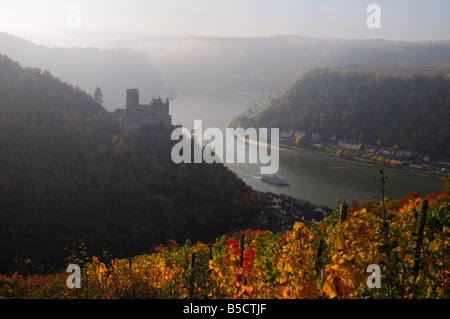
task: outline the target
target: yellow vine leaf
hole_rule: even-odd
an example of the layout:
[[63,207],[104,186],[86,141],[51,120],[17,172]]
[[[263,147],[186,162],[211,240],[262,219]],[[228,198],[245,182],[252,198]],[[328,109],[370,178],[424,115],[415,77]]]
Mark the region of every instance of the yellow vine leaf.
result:
[[327,280],[326,280],[322,288],[322,289],[330,299],[337,297],[337,293],[335,288],[334,285]]

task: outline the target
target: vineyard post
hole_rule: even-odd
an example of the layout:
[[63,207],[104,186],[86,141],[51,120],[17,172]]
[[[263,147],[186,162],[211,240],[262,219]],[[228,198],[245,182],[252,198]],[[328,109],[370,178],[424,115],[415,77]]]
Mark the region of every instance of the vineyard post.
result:
[[347,212],[348,206],[344,200],[344,204],[343,202],[340,206],[340,208],[339,223],[344,222],[347,218]]
[[85,279],[86,286],[85,291],[86,289],[86,299],[90,298],[89,297],[89,279],[86,271],[86,281]]
[[317,257],[315,265],[315,270],[317,274],[318,274],[320,266],[321,266],[321,257],[323,250],[323,245],[324,241],[323,238],[321,238],[318,245],[317,253]]
[[[347,217],[347,212],[348,206],[345,201],[343,201],[345,202],[340,204],[340,208],[338,224],[340,225],[340,223],[345,221]],[[339,238],[340,228],[338,231],[337,238]],[[338,249],[338,243],[336,246],[336,252]]]
[[191,269],[194,269],[195,265],[195,252],[193,252],[191,256]]
[[212,253],[213,248],[213,244],[208,245],[209,247],[209,260],[212,260],[213,258],[213,251]]
[[422,246],[423,237],[423,233],[425,225],[427,212],[428,208],[428,201],[429,200],[425,199],[422,201],[421,208],[417,228],[417,236],[415,242],[413,257],[413,272],[415,277],[417,277],[418,276],[418,272],[420,260],[420,254]]
[[196,255],[194,251],[191,255],[191,258],[190,269],[188,273],[189,275],[189,298],[191,299],[193,295],[194,285],[194,272],[196,259]]
[[132,261],[131,257],[127,260],[129,260],[129,282],[131,289],[131,296],[135,295],[134,294],[133,276],[132,271]]
[[129,272],[130,278],[131,280],[132,268],[132,262],[131,258],[128,258],[129,266]]

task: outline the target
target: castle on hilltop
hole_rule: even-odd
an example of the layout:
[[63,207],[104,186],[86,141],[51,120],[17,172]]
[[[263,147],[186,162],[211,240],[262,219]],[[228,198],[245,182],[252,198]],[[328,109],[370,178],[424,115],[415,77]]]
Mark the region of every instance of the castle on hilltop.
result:
[[126,109],[120,108],[115,110],[113,114],[118,120],[125,133],[130,134],[138,133],[142,126],[147,125],[151,127],[164,129],[165,128],[169,128],[172,124],[172,118],[169,112],[169,102],[168,97],[164,103],[160,97],[156,99],[152,99],[149,104],[139,104],[139,89],[126,89]]

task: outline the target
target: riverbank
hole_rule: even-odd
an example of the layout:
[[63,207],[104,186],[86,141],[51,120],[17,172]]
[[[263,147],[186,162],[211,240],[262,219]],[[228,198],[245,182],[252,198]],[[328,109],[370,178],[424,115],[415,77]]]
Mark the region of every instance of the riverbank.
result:
[[[408,176],[419,176],[444,180],[444,176],[439,176],[432,173],[434,172],[427,172],[422,170],[414,169],[410,167],[394,166],[391,164],[358,157],[351,157],[343,155],[339,155],[332,153],[322,151],[318,147],[316,151],[316,149],[302,148],[286,144],[279,143],[278,150],[286,152],[293,152],[302,153],[318,157],[327,158],[335,160],[367,166],[371,167],[375,167],[379,169],[386,169],[403,173]],[[249,141],[247,137],[243,139],[247,145],[249,145]],[[254,141],[259,147],[259,141]]]
[[[439,176],[431,172],[415,169],[411,167],[394,166],[391,164],[386,163],[358,157],[351,157],[343,155],[339,155],[325,152],[318,149],[317,150],[313,149],[302,148],[281,143],[279,143],[278,150],[286,152],[294,152],[308,154],[314,156],[342,161],[371,167],[375,167],[379,169],[386,169],[403,173],[408,176],[419,176],[431,178],[436,178],[444,181],[444,176]],[[245,142],[248,146],[249,144],[248,138],[245,138]],[[256,141],[257,145],[259,145],[259,141]]]
[[260,94],[250,92],[233,90],[226,90],[234,93],[243,96],[251,101],[252,101],[253,105],[249,106],[246,110],[238,115],[230,122],[229,127],[234,128],[236,128],[240,119],[245,116],[248,116],[256,113],[262,110],[267,107],[270,103],[270,100],[269,100]]
[[354,157],[350,157],[340,156],[322,152],[324,151],[310,149],[300,148],[280,143],[279,149],[283,151],[291,152],[306,153],[315,156],[330,158],[346,162],[349,162],[367,166],[374,167],[381,169],[387,169],[400,172],[405,173],[405,175],[412,176],[416,175],[426,177],[435,178],[443,180],[445,178],[442,176],[438,176],[430,172],[420,171],[416,169],[408,168],[400,166],[396,167],[392,165],[378,162],[371,160]]
[[[381,169],[387,169],[403,173],[408,176],[419,176],[439,179],[444,181],[445,174],[436,173],[439,168],[432,166],[428,166],[429,172],[425,169],[415,168],[411,166],[404,166],[400,164],[396,166],[386,162],[381,162],[359,157],[340,155],[330,152],[326,152],[318,148],[302,148],[291,145],[280,143],[279,148],[283,151],[287,151],[305,153],[316,156],[329,158],[347,162],[355,163],[367,166],[374,167]],[[242,117],[250,115],[260,111],[269,105],[270,101],[266,100],[262,97],[255,93],[235,90],[229,90],[229,91],[243,96],[252,101],[253,107],[246,110],[235,117],[227,127],[234,128],[238,127],[239,121]]]

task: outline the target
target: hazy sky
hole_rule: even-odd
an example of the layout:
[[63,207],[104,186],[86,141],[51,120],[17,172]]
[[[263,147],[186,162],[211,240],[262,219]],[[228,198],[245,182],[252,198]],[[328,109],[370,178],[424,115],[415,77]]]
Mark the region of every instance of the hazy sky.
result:
[[[124,1],[104,0],[0,0],[0,31],[23,37],[37,43],[64,45],[82,41],[93,42],[95,37],[107,35],[111,38],[136,33],[143,35],[169,35],[232,36],[247,37],[283,34],[333,38],[383,38],[389,40],[450,40],[450,0],[430,0],[426,1],[410,0],[274,0],[128,0]],[[368,4],[379,4],[380,12],[380,28],[368,28],[366,22],[370,14],[366,11]]]

